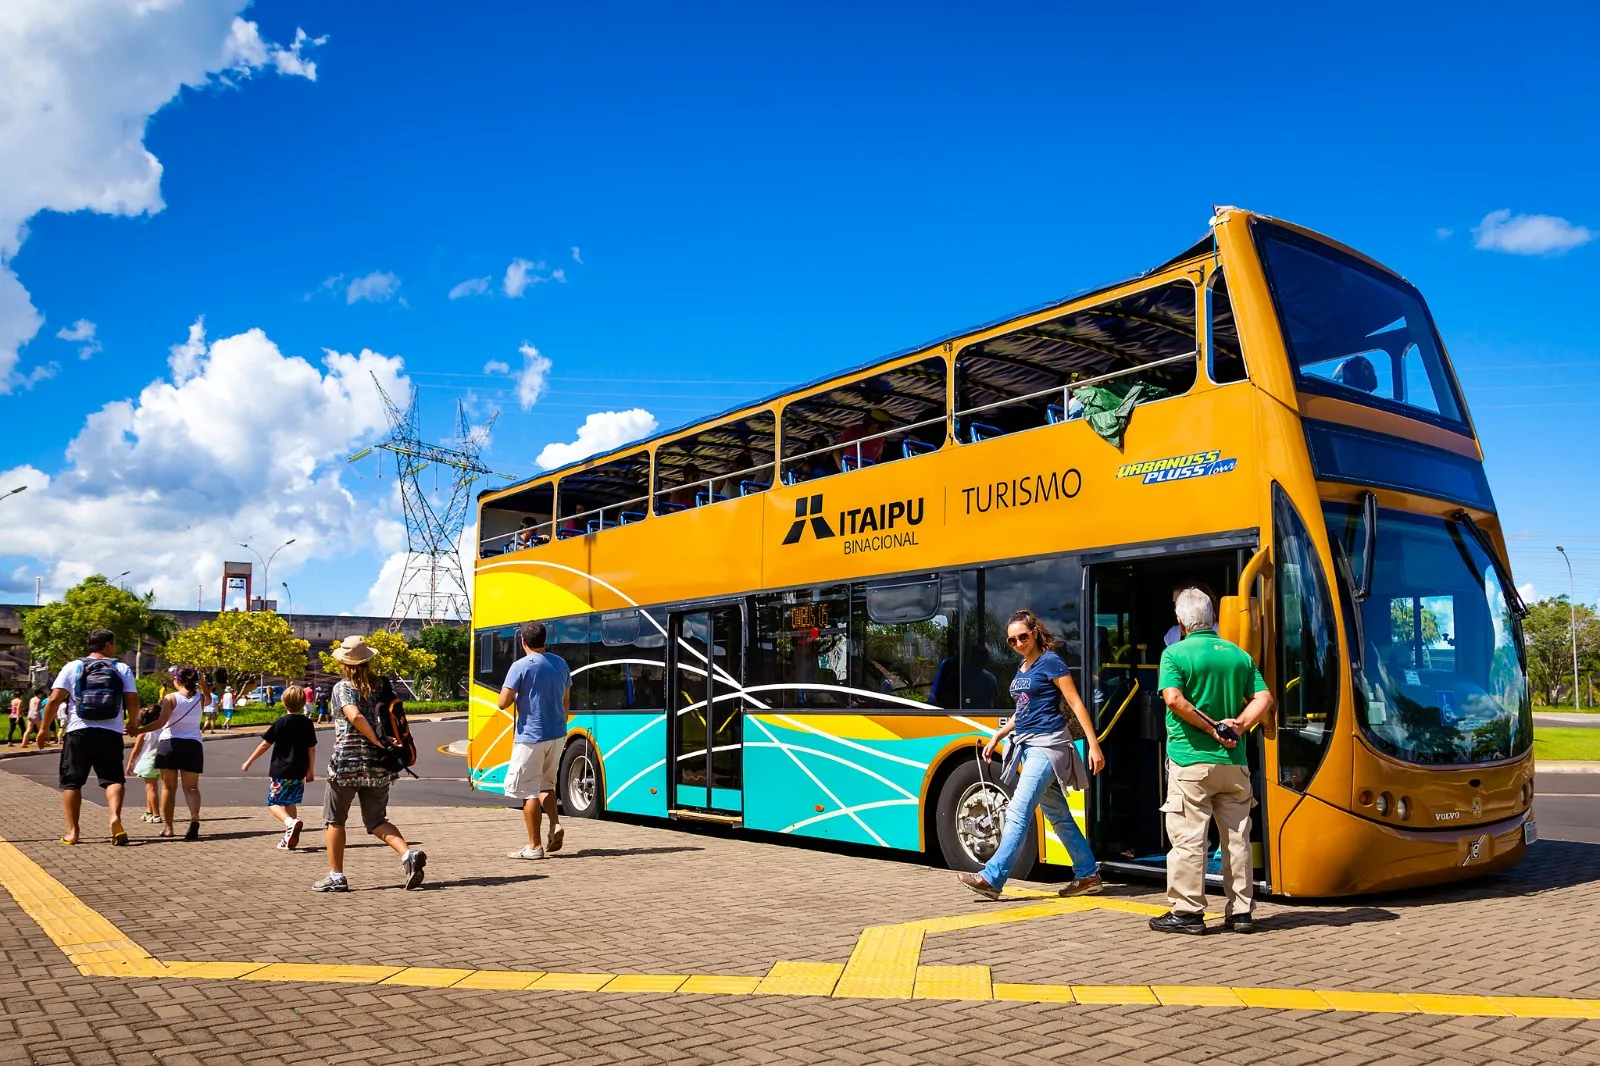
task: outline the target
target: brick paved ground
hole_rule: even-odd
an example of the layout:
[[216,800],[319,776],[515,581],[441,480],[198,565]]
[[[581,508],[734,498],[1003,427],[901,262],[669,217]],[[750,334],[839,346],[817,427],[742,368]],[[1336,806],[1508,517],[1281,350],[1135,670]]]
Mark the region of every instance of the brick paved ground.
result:
[[[158,958],[388,964],[584,971],[763,975],[779,959],[845,962],[864,927],[992,908],[957,891],[947,870],[612,822],[570,822],[567,850],[547,863],[517,864],[500,857],[520,840],[516,814],[487,808],[397,808],[396,821],[431,854],[429,890],[403,893],[388,849],[356,847],[346,864],[357,892],[324,898],[309,893],[323,856],[275,852],[268,818],[252,808],[219,811],[202,843],[156,842],[140,822],[129,826],[140,846],[117,850],[100,844],[103,811],[86,809],[86,845],[55,847],[60,812],[54,791],[0,772],[0,833]],[[1013,1062],[1600,1063],[1600,1021],[981,1002],[946,1003],[782,997],[438,990],[319,984],[84,978],[9,896],[0,892],[0,1063],[295,1063],[734,1061],[920,1062],[1006,1059]],[[1600,846],[1545,842],[1518,872],[1455,889],[1323,907],[1261,906],[1257,937],[1172,938],[1148,932],[1140,916],[1097,911],[927,937],[923,964],[990,964],[996,981],[1217,984],[1600,997]],[[1127,899],[1158,901],[1147,885],[1116,888]]]

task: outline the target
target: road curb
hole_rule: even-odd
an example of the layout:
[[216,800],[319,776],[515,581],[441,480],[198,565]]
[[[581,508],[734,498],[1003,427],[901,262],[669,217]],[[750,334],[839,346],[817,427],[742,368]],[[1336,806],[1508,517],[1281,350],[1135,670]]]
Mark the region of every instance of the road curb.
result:
[[1535,766],[1536,772],[1543,773],[1584,774],[1600,774],[1600,761],[1536,761]]

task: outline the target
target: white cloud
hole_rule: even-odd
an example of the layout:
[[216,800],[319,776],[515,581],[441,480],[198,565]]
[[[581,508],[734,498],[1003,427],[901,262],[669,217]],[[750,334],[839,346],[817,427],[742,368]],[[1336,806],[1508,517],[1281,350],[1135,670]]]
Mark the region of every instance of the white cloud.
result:
[[319,366],[284,353],[259,329],[207,343],[201,322],[170,353],[171,378],[154,381],[132,399],[115,400],[89,415],[67,449],[64,468],[52,475],[27,465],[0,473],[0,483],[28,484],[28,521],[0,524],[0,555],[34,559],[48,591],[59,591],[91,573],[133,569],[129,587],[154,589],[160,602],[171,605],[192,604],[197,581],[214,589],[224,558],[249,558],[236,542],[276,545],[297,538],[273,565],[273,587],[311,557],[339,556],[375,546],[374,508],[357,500],[341,482],[343,456],[388,428],[372,375],[395,397],[410,391],[401,360],[366,351],[355,355],[326,352]]
[[564,269],[558,268],[553,270],[550,276],[550,280],[565,284],[566,278]]
[[579,428],[574,441],[565,443],[551,443],[541,450],[536,459],[537,464],[547,470],[575,462],[593,455],[606,452],[654,432],[658,427],[657,419],[645,409],[635,408],[630,410],[591,413]]
[[85,319],[79,319],[71,326],[57,331],[56,337],[69,342],[82,343],[78,353],[81,360],[86,360],[102,350],[102,345],[95,339],[97,324]]
[[523,410],[528,411],[544,393],[552,363],[532,345],[526,342],[518,347],[524,359],[522,368],[516,373],[516,396]]
[[1519,595],[1525,603],[1530,604],[1537,602],[1538,598],[1536,589],[1534,583],[1530,582],[1516,587]]
[[1559,256],[1594,239],[1594,232],[1583,226],[1574,224],[1563,218],[1547,215],[1513,215],[1509,208],[1488,213],[1473,231],[1475,237],[1474,246],[1479,249],[1521,255]]
[[449,300],[455,300],[474,295],[481,295],[487,292],[492,278],[487,276],[468,279],[458,284],[451,289],[448,295]]
[[395,296],[402,281],[393,273],[376,271],[352,280],[346,289],[346,301],[348,305],[360,301],[366,301],[378,303],[386,302]]
[[1445,227],[1440,227],[1435,230],[1436,237],[1441,240],[1446,240],[1453,236],[1455,232],[1453,228]]
[[531,285],[542,283],[548,280],[535,272],[545,269],[544,261],[533,262],[519,257],[513,260],[506,270],[503,281],[503,290],[509,298],[520,298]]
[[[404,543],[404,528],[397,522],[392,523],[399,536],[398,543],[386,558],[377,576],[357,610],[359,614],[377,617],[388,617],[393,609],[400,583],[408,557]],[[475,521],[468,521],[458,543],[457,557],[461,564],[467,592],[472,593],[472,576],[475,564],[477,525]],[[414,573],[411,584],[412,591],[420,591],[420,577]],[[417,614],[413,606],[412,615]]]
[[505,375],[510,373],[511,367],[506,361],[491,359],[484,364],[483,373],[492,375],[497,374]]
[[583,260],[581,259],[579,246],[573,246],[570,248],[572,260],[580,265],[583,265]]
[[27,376],[15,373],[20,351],[38,332],[44,322],[10,265],[26,237],[26,222],[39,211],[80,211],[131,216],[161,211],[161,164],[142,142],[148,119],[187,87],[237,79],[269,66],[278,72],[310,78],[316,70],[301,50],[312,42],[300,34],[288,49],[263,41],[255,24],[235,18],[249,0],[7,0],[0,4],[0,394],[25,385]]
[[234,17],[228,37],[223,46],[223,58],[227,73],[247,77],[270,63],[278,73],[288,76],[298,76],[316,81],[316,62],[305,59],[302,53],[306,46],[318,46],[329,40],[326,35],[311,40],[303,29],[297,29],[294,42],[287,48],[264,41],[261,37],[256,23]]

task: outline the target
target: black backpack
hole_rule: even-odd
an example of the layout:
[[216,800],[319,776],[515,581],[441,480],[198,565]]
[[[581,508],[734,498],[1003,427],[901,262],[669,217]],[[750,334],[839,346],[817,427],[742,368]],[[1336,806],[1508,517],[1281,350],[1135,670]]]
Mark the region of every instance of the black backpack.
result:
[[387,769],[395,773],[405,772],[417,776],[411,769],[417,758],[417,747],[410,731],[403,700],[386,683],[373,699],[370,720],[375,735],[380,742],[380,757]]
[[86,658],[81,660],[76,686],[77,714],[85,720],[108,720],[121,716],[125,707],[123,679],[117,668],[117,660],[109,658]]

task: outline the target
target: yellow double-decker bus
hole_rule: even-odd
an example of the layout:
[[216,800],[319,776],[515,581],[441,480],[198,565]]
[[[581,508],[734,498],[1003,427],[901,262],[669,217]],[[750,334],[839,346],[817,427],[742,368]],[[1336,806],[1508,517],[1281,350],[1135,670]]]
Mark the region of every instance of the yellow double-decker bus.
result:
[[[469,758],[475,788],[498,790],[510,755],[511,721],[495,704],[524,620],[541,619],[573,673],[572,711],[559,788],[566,812],[722,821],[749,830],[935,853],[956,869],[976,869],[996,846],[1005,797],[975,753],[1008,712],[1016,660],[1003,643],[1003,620],[1031,607],[1057,635],[1095,716],[1108,762],[1078,812],[1094,850],[1113,871],[1164,868],[1165,733],[1155,667],[1174,626],[1173,590],[1198,582],[1218,598],[1220,629],[1256,657],[1279,703],[1276,719],[1246,738],[1259,807],[1254,825],[1257,882],[1283,896],[1342,896],[1469,877],[1515,864],[1534,837],[1532,727],[1518,600],[1474,428],[1437,329],[1418,290],[1372,259],[1296,225],[1222,207],[1201,242],[1139,277],[942,339],[479,497]],[[1059,843],[1041,827],[1034,843],[1044,862],[1065,862]]]

